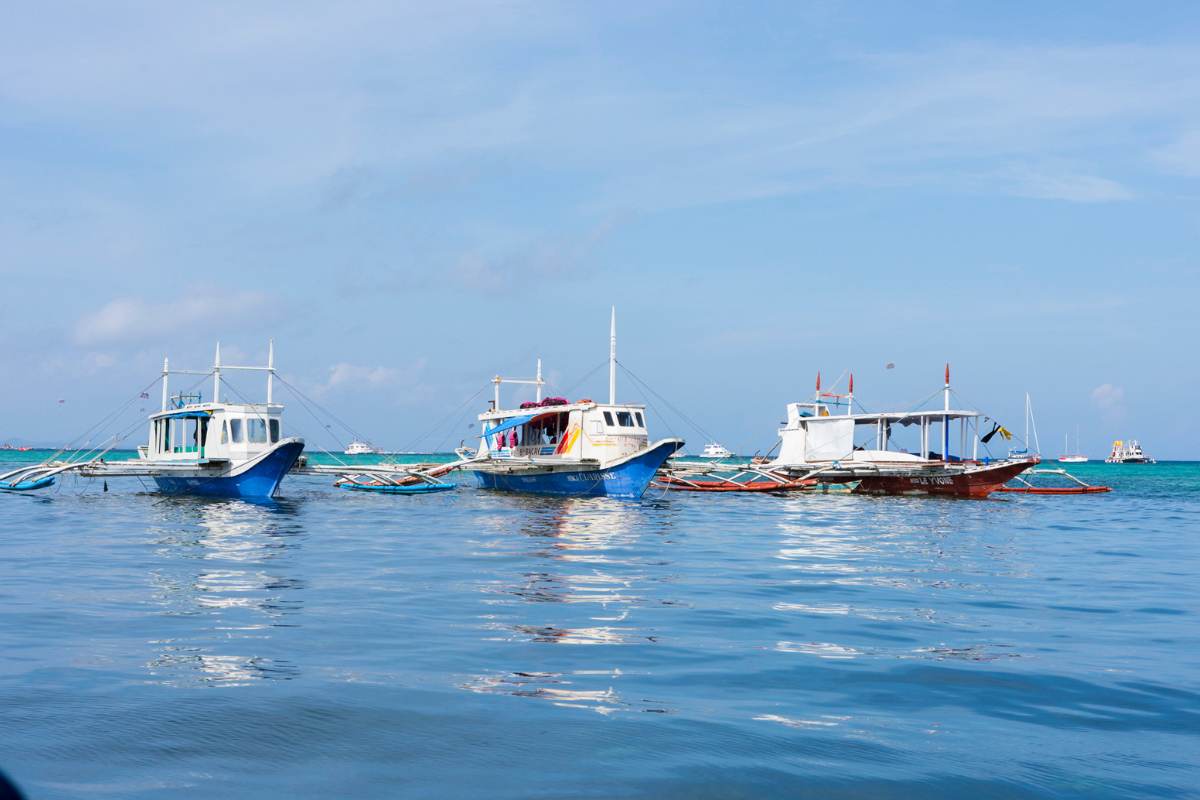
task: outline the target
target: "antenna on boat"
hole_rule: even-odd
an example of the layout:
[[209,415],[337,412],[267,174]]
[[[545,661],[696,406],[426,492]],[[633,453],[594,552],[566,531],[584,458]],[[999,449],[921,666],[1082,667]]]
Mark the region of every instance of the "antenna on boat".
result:
[[616,403],[616,329],[615,306],[613,306],[611,312],[610,335],[609,374],[609,404],[612,405]]
[[816,383],[814,399],[816,403],[820,403],[821,378],[821,374],[818,370],[816,377]]
[[166,411],[169,394],[169,359],[164,355],[163,367],[161,411]]
[[849,378],[849,385],[847,397],[847,408],[846,415],[852,415],[853,411],[854,380],[853,373],[850,373]]
[[213,376],[213,403],[220,403],[220,367],[221,363],[220,352],[220,344],[218,340],[216,347],[214,359]]
[[267,405],[271,405],[273,398],[273,379],[275,372],[274,345],[273,338],[270,338],[268,348],[267,376],[266,391],[266,401]]

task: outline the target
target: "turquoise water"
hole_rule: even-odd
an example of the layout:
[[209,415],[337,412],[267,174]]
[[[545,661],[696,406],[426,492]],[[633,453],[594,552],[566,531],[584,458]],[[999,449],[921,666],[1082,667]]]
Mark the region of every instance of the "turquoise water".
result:
[[1200,464],[1170,463],[1151,466],[1076,465],[1074,474],[1116,487],[1112,494],[1068,497],[1000,496],[988,501],[862,497],[654,494],[640,502],[528,498],[472,490],[420,497],[382,497],[334,490],[327,479],[288,477],[281,501],[266,505],[160,497],[131,480],[72,481],[39,496],[0,493],[0,763],[32,798],[213,796],[225,798],[430,797],[1184,797],[1200,786],[1200,629],[1196,619],[1200,564]]

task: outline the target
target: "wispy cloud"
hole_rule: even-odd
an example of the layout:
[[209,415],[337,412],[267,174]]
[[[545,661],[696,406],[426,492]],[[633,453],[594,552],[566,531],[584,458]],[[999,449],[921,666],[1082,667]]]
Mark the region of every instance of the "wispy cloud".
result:
[[413,392],[418,389],[421,376],[427,365],[426,359],[421,358],[405,366],[399,367],[379,365],[364,365],[342,362],[332,365],[325,380],[313,388],[313,392],[319,396],[328,395],[336,391],[365,389],[369,390],[394,389],[393,396],[411,397]]
[[253,292],[238,292],[220,293],[182,289],[180,298],[150,300],[140,297],[124,297],[113,299],[96,311],[83,315],[74,326],[74,339],[77,344],[91,346],[127,342],[150,342],[160,340],[168,333],[177,333],[202,324],[205,330],[218,332],[249,320],[260,320],[268,308],[268,298],[264,294]]
[[1125,392],[1123,387],[1109,383],[1105,383],[1094,388],[1091,393],[1092,402],[1099,410],[1110,416],[1118,416],[1124,412]]

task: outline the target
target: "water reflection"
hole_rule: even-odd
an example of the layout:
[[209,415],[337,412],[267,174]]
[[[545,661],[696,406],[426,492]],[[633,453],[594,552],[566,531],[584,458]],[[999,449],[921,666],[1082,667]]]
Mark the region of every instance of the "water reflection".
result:
[[235,686],[259,680],[292,679],[300,674],[299,664],[271,653],[277,649],[273,641],[275,630],[299,625],[305,580],[290,574],[295,568],[294,559],[303,539],[294,503],[252,504],[234,500],[207,500],[195,498],[167,498],[156,503],[157,517],[152,528],[159,567],[150,574],[155,598],[165,616],[179,618],[170,628],[173,636],[150,641],[158,653],[146,666],[156,681],[171,685],[206,685]]
[[[628,700],[613,688],[610,682],[622,676],[619,669],[609,670],[582,670],[569,673],[545,672],[511,672],[477,677],[462,687],[468,691],[483,694],[500,694],[544,700],[560,707],[589,710],[604,715],[625,711],[636,711],[650,713],[671,713],[671,709],[660,703],[647,699]],[[609,684],[601,689],[576,688],[579,682],[587,684]]]
[[986,503],[936,502],[898,498],[813,498],[793,496],[783,504],[785,512],[777,521],[778,545],[773,557],[781,562],[787,599],[774,602],[770,608],[787,619],[790,637],[774,643],[772,650],[827,660],[851,660],[869,658],[986,661],[1017,656],[1006,642],[996,642],[988,624],[969,612],[972,603],[961,600],[986,594],[996,578],[1021,578],[1026,569],[1013,558],[1013,548],[1004,542],[982,541],[979,532],[988,526],[971,524],[973,516],[983,523],[992,512]]
[[[656,555],[671,524],[669,514],[649,503],[637,504],[604,499],[557,499],[506,497],[522,513],[518,516],[503,514],[483,515],[484,537],[479,543],[480,555],[505,557],[513,565],[507,571],[491,564],[490,574],[496,577],[478,584],[487,613],[481,615],[486,640],[512,644],[509,656],[518,664],[542,663],[547,655],[541,645],[620,646],[655,644],[658,633],[641,620],[641,609],[671,604],[672,600],[655,600],[655,588],[668,578],[669,564],[646,556],[651,548]],[[530,669],[506,671],[477,677],[463,687],[471,691],[540,698],[564,707],[585,708],[606,714],[624,710],[653,710],[644,703],[624,700],[608,682],[622,675],[620,667],[610,661],[599,669],[553,672]]]

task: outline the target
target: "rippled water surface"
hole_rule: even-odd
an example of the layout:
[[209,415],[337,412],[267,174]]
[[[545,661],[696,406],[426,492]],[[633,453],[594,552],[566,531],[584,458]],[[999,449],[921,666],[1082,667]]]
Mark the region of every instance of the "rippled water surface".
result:
[[653,797],[1195,797],[1200,749],[1200,466],[1167,464],[1147,467],[1086,465],[1075,471],[1118,487],[1111,495],[1054,498],[1003,496],[987,501],[821,496],[649,496],[641,502],[531,498],[467,490],[422,497],[381,497],[337,491],[318,478],[288,478],[282,500],[268,506],[144,494],[138,482],[112,482],[112,492],[82,481],[40,496],[0,494],[0,764],[32,798],[103,797]]

